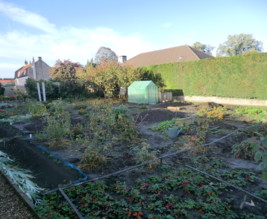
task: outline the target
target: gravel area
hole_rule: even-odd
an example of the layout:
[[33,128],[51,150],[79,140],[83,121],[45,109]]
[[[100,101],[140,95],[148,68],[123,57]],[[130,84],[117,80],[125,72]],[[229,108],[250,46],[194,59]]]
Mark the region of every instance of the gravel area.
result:
[[23,201],[19,198],[13,189],[8,183],[2,175],[0,173],[0,219],[34,219],[36,218],[33,214],[26,206]]

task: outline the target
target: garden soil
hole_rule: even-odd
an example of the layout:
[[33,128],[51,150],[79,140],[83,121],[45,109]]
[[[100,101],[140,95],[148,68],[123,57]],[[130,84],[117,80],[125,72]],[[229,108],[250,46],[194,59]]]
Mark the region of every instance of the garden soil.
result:
[[21,134],[12,127],[2,124],[0,126],[0,138],[6,137],[6,141],[0,142],[0,150],[7,153],[10,158],[15,160],[18,166],[27,170],[30,170],[32,174],[35,178],[33,180],[36,184],[43,188],[48,188],[50,189],[58,187],[58,185],[63,184],[67,184],[75,180],[79,179],[83,177],[79,172],[63,164],[61,161],[51,157],[46,152],[39,149],[36,145],[32,144],[28,141],[21,138]]

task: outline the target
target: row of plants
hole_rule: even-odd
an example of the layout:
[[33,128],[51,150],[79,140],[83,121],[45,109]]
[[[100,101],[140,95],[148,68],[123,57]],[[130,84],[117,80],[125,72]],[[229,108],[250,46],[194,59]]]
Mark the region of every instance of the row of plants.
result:
[[256,107],[240,106],[234,110],[235,113],[239,115],[244,115],[248,117],[249,119],[254,120],[257,122],[266,122],[267,120],[267,108],[265,107]]
[[250,130],[244,131],[242,134],[243,136],[243,140],[233,145],[232,148],[231,152],[235,157],[249,160],[253,160],[259,164],[257,169],[262,172],[263,179],[267,182],[267,128],[266,124],[264,124]]
[[[100,181],[87,183],[83,185],[70,188],[65,191],[81,213],[86,218],[167,218],[178,218],[182,217],[191,218],[238,218],[251,218],[255,217],[260,218],[264,218],[264,207],[258,216],[235,207],[238,201],[233,194],[232,189],[226,185],[208,178],[182,166],[177,167],[166,165],[161,165],[154,170],[158,174],[146,172],[146,175],[136,180],[129,185],[123,181],[111,182],[115,180]],[[42,204],[37,207],[39,214],[46,218],[74,218],[75,214],[71,208],[67,203],[59,194],[54,193],[45,196]],[[251,185],[255,182],[255,176],[252,172],[240,170],[231,170],[223,174],[222,178],[230,182],[243,187]],[[218,159],[203,157],[199,157],[191,161],[193,165],[200,166],[205,170],[212,170],[213,174],[221,176],[221,168],[227,168]],[[144,170],[138,170],[142,173]]]

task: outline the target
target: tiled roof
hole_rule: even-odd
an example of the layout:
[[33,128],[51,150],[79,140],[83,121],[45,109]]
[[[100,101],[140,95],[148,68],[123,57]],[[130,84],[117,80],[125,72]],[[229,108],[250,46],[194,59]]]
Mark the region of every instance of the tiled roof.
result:
[[15,72],[15,78],[21,77],[28,76],[29,71],[28,71],[31,66],[31,64],[28,64],[24,66],[19,69]]
[[202,59],[209,58],[213,58],[213,56],[207,54],[191,47],[189,46],[178,46],[180,47],[176,47],[170,48],[154,51],[143,53],[140,54],[126,61],[126,64],[132,65],[137,67],[141,66],[156,65],[168,63],[197,60]]

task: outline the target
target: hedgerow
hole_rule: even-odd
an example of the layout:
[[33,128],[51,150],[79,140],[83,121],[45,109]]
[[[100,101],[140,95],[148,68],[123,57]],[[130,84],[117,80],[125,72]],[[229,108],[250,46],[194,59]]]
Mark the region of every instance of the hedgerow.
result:
[[267,53],[257,53],[248,55],[228,57],[223,57],[207,59],[185,62],[164,64],[144,67],[144,69],[150,70],[157,73],[160,73],[166,85],[166,89],[177,90],[182,91],[185,96],[210,96],[227,97],[244,98],[267,99]]

